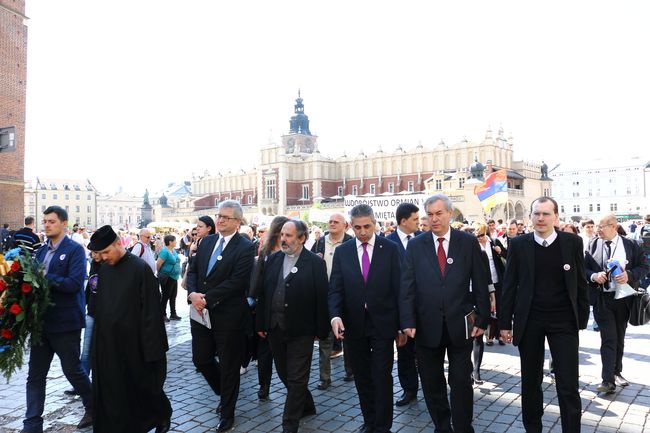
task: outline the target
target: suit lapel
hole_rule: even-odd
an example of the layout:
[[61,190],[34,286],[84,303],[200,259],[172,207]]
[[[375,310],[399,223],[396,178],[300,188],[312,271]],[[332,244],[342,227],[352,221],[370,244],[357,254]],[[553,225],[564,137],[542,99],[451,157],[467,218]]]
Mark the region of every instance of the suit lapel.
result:
[[436,246],[433,240],[433,234],[425,234],[425,254],[431,263],[433,269],[437,276],[441,279],[443,278],[439,265],[437,255],[437,251]]
[[[304,246],[301,251],[300,255],[294,267],[296,268],[296,272],[293,272],[293,267],[285,279],[285,282],[288,283],[290,282],[307,261],[307,257],[308,253]],[[281,263],[280,268],[280,272],[283,272],[283,268],[284,254],[280,263]]]
[[447,263],[445,266],[445,276],[447,275],[452,265],[449,263],[449,259],[451,259],[453,264],[456,256],[459,245],[458,246],[459,241],[456,234],[454,229],[450,229],[450,237],[449,246],[447,254]]
[[535,243],[534,236],[531,232],[531,234],[527,234],[528,238],[526,241],[529,245],[529,248],[524,248],[524,252],[526,261],[530,275],[531,281],[535,281]]
[[[571,241],[569,236],[561,236],[558,232],[558,239],[560,242],[561,252],[563,265],[568,264],[571,258]],[[571,285],[568,269],[564,269],[564,279],[566,288],[570,291],[568,292],[571,293],[570,289]]]

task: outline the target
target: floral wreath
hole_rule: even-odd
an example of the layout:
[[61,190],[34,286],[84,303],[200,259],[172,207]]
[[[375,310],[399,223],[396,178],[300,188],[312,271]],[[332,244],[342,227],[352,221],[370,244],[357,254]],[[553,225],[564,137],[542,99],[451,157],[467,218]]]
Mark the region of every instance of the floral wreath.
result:
[[4,255],[0,254],[0,372],[8,381],[13,373],[23,365],[24,353],[28,337],[31,337],[31,344],[40,344],[41,340],[44,315],[48,307],[53,304],[50,299],[50,284],[44,274],[43,265],[32,257],[26,248],[15,248]]

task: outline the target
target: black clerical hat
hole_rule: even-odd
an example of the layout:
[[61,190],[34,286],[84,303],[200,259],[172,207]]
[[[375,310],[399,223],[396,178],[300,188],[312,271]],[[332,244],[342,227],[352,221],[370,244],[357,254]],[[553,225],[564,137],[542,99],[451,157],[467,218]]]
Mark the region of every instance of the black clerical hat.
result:
[[117,235],[113,230],[110,225],[105,225],[97,230],[91,237],[87,248],[92,251],[98,251],[102,250],[106,248],[110,245],[117,239]]

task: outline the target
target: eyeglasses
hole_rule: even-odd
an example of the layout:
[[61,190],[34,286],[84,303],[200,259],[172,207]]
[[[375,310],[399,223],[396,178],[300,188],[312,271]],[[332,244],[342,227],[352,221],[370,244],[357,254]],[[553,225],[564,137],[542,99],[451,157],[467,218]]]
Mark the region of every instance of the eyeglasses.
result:
[[220,215],[216,215],[216,219],[219,220],[223,220],[228,221],[233,220],[237,220],[240,218],[225,216],[226,215],[222,215],[218,214]]
[[606,224],[602,224],[596,225],[597,230],[598,229],[602,229],[609,226],[610,226],[614,225],[610,223]]

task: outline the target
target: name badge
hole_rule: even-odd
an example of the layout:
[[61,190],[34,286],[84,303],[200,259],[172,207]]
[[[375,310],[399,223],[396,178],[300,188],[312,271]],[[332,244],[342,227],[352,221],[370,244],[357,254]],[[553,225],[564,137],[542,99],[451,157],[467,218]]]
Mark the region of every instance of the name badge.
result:
[[569,271],[571,268],[572,267],[568,264],[565,264],[563,267],[563,268],[565,271]]
[[453,258],[448,258],[447,261],[448,265],[449,263],[450,265],[454,263],[454,262]]
[[294,274],[297,273],[298,269],[298,268],[294,266],[290,271],[290,272]]
[[59,258],[62,262],[65,258],[67,256],[65,255],[67,254],[61,254]]

